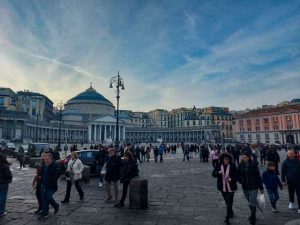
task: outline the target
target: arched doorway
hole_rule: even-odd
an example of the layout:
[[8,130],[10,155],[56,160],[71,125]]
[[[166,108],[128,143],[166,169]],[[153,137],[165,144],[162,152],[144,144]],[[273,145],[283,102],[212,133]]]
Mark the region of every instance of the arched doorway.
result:
[[291,145],[295,144],[295,140],[293,135],[292,134],[288,134],[286,137],[286,143],[289,144],[293,144]]

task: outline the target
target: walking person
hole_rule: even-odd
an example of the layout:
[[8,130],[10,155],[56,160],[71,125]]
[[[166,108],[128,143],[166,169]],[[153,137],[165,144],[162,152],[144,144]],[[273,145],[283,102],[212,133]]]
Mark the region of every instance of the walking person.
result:
[[159,150],[157,146],[154,146],[154,151],[153,149],[155,162],[156,164],[158,160]]
[[214,168],[216,168],[218,164],[219,161],[220,151],[217,147],[214,147],[211,153],[212,160],[212,164]]
[[267,152],[267,154],[266,158],[268,162],[273,162],[275,164],[276,170],[277,175],[279,175],[279,172],[278,165],[280,161],[280,157],[276,149],[272,148]]
[[288,207],[290,208],[288,209],[296,209],[294,195],[295,197],[295,192],[296,192],[298,204],[298,212],[300,215],[300,161],[296,159],[296,153],[293,149],[288,151],[287,159],[282,163],[281,174],[281,179],[283,183],[284,186],[288,186],[289,198],[290,202]]
[[99,147],[99,151],[97,153],[95,157],[96,159],[97,167],[97,171],[99,178],[99,185],[97,186],[102,187],[103,185],[103,174],[102,176],[101,171],[105,163],[105,160],[107,156],[107,152],[105,151],[103,146],[101,144]]
[[71,190],[73,183],[74,183],[77,190],[79,194],[80,198],[80,200],[82,200],[84,196],[84,193],[80,185],[80,182],[82,178],[82,173],[84,169],[83,163],[82,162],[78,157],[78,153],[74,151],[71,154],[71,159],[69,160],[66,172],[66,176],[67,184],[66,191],[64,199],[61,203],[68,203],[70,198]]
[[165,151],[165,147],[162,142],[161,145],[159,147],[160,163],[164,162],[163,161],[163,155]]
[[[108,155],[106,164],[106,168],[105,183],[107,197],[106,200],[107,203],[117,203],[118,201],[118,182],[120,179],[120,171],[122,164],[122,162],[121,157],[116,155],[116,152],[114,148],[109,148],[108,151]],[[112,196],[111,187],[112,185],[114,191]],[[128,151],[124,153],[126,154],[127,152],[131,152],[129,151]]]
[[22,168],[25,168],[25,155],[24,148],[21,146],[20,145],[18,152],[18,157],[19,165],[20,165],[19,169],[22,170]]
[[5,155],[0,153],[0,218],[6,215],[7,214],[5,210],[6,208],[6,203],[9,185],[12,181],[12,174],[10,168],[10,164],[7,160]]
[[183,146],[183,151],[184,157],[183,155],[183,160],[184,162],[186,158],[188,162],[190,158],[189,153],[190,150],[188,145],[187,144]]
[[251,213],[250,217],[249,218],[250,224],[255,225],[256,223],[256,202],[258,191],[260,188],[260,192],[263,193],[263,188],[261,176],[258,168],[257,164],[252,161],[250,156],[248,152],[244,152],[243,154],[242,152],[242,160],[238,168],[240,180],[239,181],[242,185],[243,192],[245,197],[248,202]]
[[35,193],[38,203],[38,209],[33,213],[40,214],[42,213],[42,208],[41,191],[41,175],[42,167],[44,164],[44,152],[41,156],[41,165],[37,167],[36,172],[36,174],[33,181],[32,186],[35,191]]
[[279,199],[278,186],[282,191],[283,187],[282,184],[276,172],[276,167],[274,163],[269,161],[267,170],[263,172],[262,177],[262,181],[266,188],[271,204],[272,208],[272,212],[277,212],[276,203]]
[[232,207],[233,207],[234,192],[237,190],[238,172],[236,166],[233,162],[233,159],[231,155],[227,153],[222,153],[219,158],[220,165],[219,163],[214,169],[212,175],[217,178],[217,187],[218,189],[221,193],[223,197],[226,204],[227,210],[226,216],[224,221],[225,225],[230,223],[230,218],[233,218],[234,214]]
[[124,203],[127,196],[128,189],[130,182],[131,179],[137,176],[139,172],[137,163],[133,160],[132,154],[130,152],[126,152],[124,156],[124,159],[121,170],[120,182],[123,184],[122,195],[121,199],[118,203],[113,206],[118,207],[124,207]]
[[54,214],[57,214],[59,210],[59,205],[53,198],[54,193],[58,190],[57,181],[59,177],[59,169],[57,165],[52,159],[52,154],[48,153],[44,155],[44,165],[42,166],[41,173],[41,190],[42,210],[42,214],[40,218],[39,216],[39,219],[43,219],[48,217],[49,211],[49,203],[54,209]]

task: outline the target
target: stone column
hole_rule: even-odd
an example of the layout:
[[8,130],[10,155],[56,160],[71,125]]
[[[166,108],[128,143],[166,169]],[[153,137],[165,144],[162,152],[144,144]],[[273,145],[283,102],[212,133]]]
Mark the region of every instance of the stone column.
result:
[[99,141],[102,141],[102,125],[99,125]]
[[104,128],[104,142],[107,138],[107,125],[105,125]]
[[92,126],[91,123],[88,127],[88,141],[90,144],[91,140],[91,134],[92,130]]

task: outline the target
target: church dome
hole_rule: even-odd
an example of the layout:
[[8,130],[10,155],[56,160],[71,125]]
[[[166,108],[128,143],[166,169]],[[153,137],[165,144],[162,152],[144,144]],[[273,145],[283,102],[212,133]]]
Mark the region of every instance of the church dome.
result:
[[115,108],[111,102],[102,95],[95,90],[91,85],[90,87],[83,92],[72,98],[65,104],[65,108],[66,112],[70,112],[75,111],[81,114],[82,115],[84,120],[93,118],[98,116],[107,115],[114,115]]

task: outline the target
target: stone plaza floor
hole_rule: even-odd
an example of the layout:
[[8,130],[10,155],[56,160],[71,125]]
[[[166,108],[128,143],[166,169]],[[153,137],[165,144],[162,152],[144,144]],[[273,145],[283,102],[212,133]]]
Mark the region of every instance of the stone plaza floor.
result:
[[[216,225],[223,224],[223,220],[225,215],[225,205],[221,196],[216,187],[216,179],[211,177],[212,167],[210,163],[200,163],[197,155],[188,162],[182,162],[181,154],[175,155],[167,154],[163,163],[154,163],[154,161],[139,164],[140,176],[147,178],[149,183],[149,208],[146,210],[134,210],[128,209],[128,198],[125,204],[125,207],[120,209],[114,208],[112,204],[105,203],[105,192],[104,188],[98,188],[98,178],[91,178],[90,183],[83,183],[82,186],[85,193],[85,199],[80,201],[78,194],[73,185],[70,203],[61,206],[57,215],[53,215],[53,209],[49,208],[51,216],[41,222],[33,212],[37,209],[37,204],[32,186],[32,180],[36,170],[31,168],[22,170],[17,169],[18,164],[13,160],[12,168],[14,177],[13,181],[9,188],[7,207],[8,214],[4,217],[0,219],[0,224],[13,225],[55,224],[60,225],[98,224],[109,225],[205,225]],[[267,205],[264,213],[257,212],[258,221],[257,224],[274,225],[283,225],[290,221],[300,218],[296,211],[287,209],[288,201],[287,189],[280,193],[280,198],[278,205],[279,213],[272,213],[269,201],[267,196]],[[236,216],[232,221],[232,225],[237,225],[250,224],[247,220],[250,213],[239,184],[239,188],[236,193],[234,201],[234,211]],[[59,182],[59,190],[53,197],[60,202],[64,196],[66,185],[65,180],[61,179]],[[121,184],[119,187],[121,191]]]

